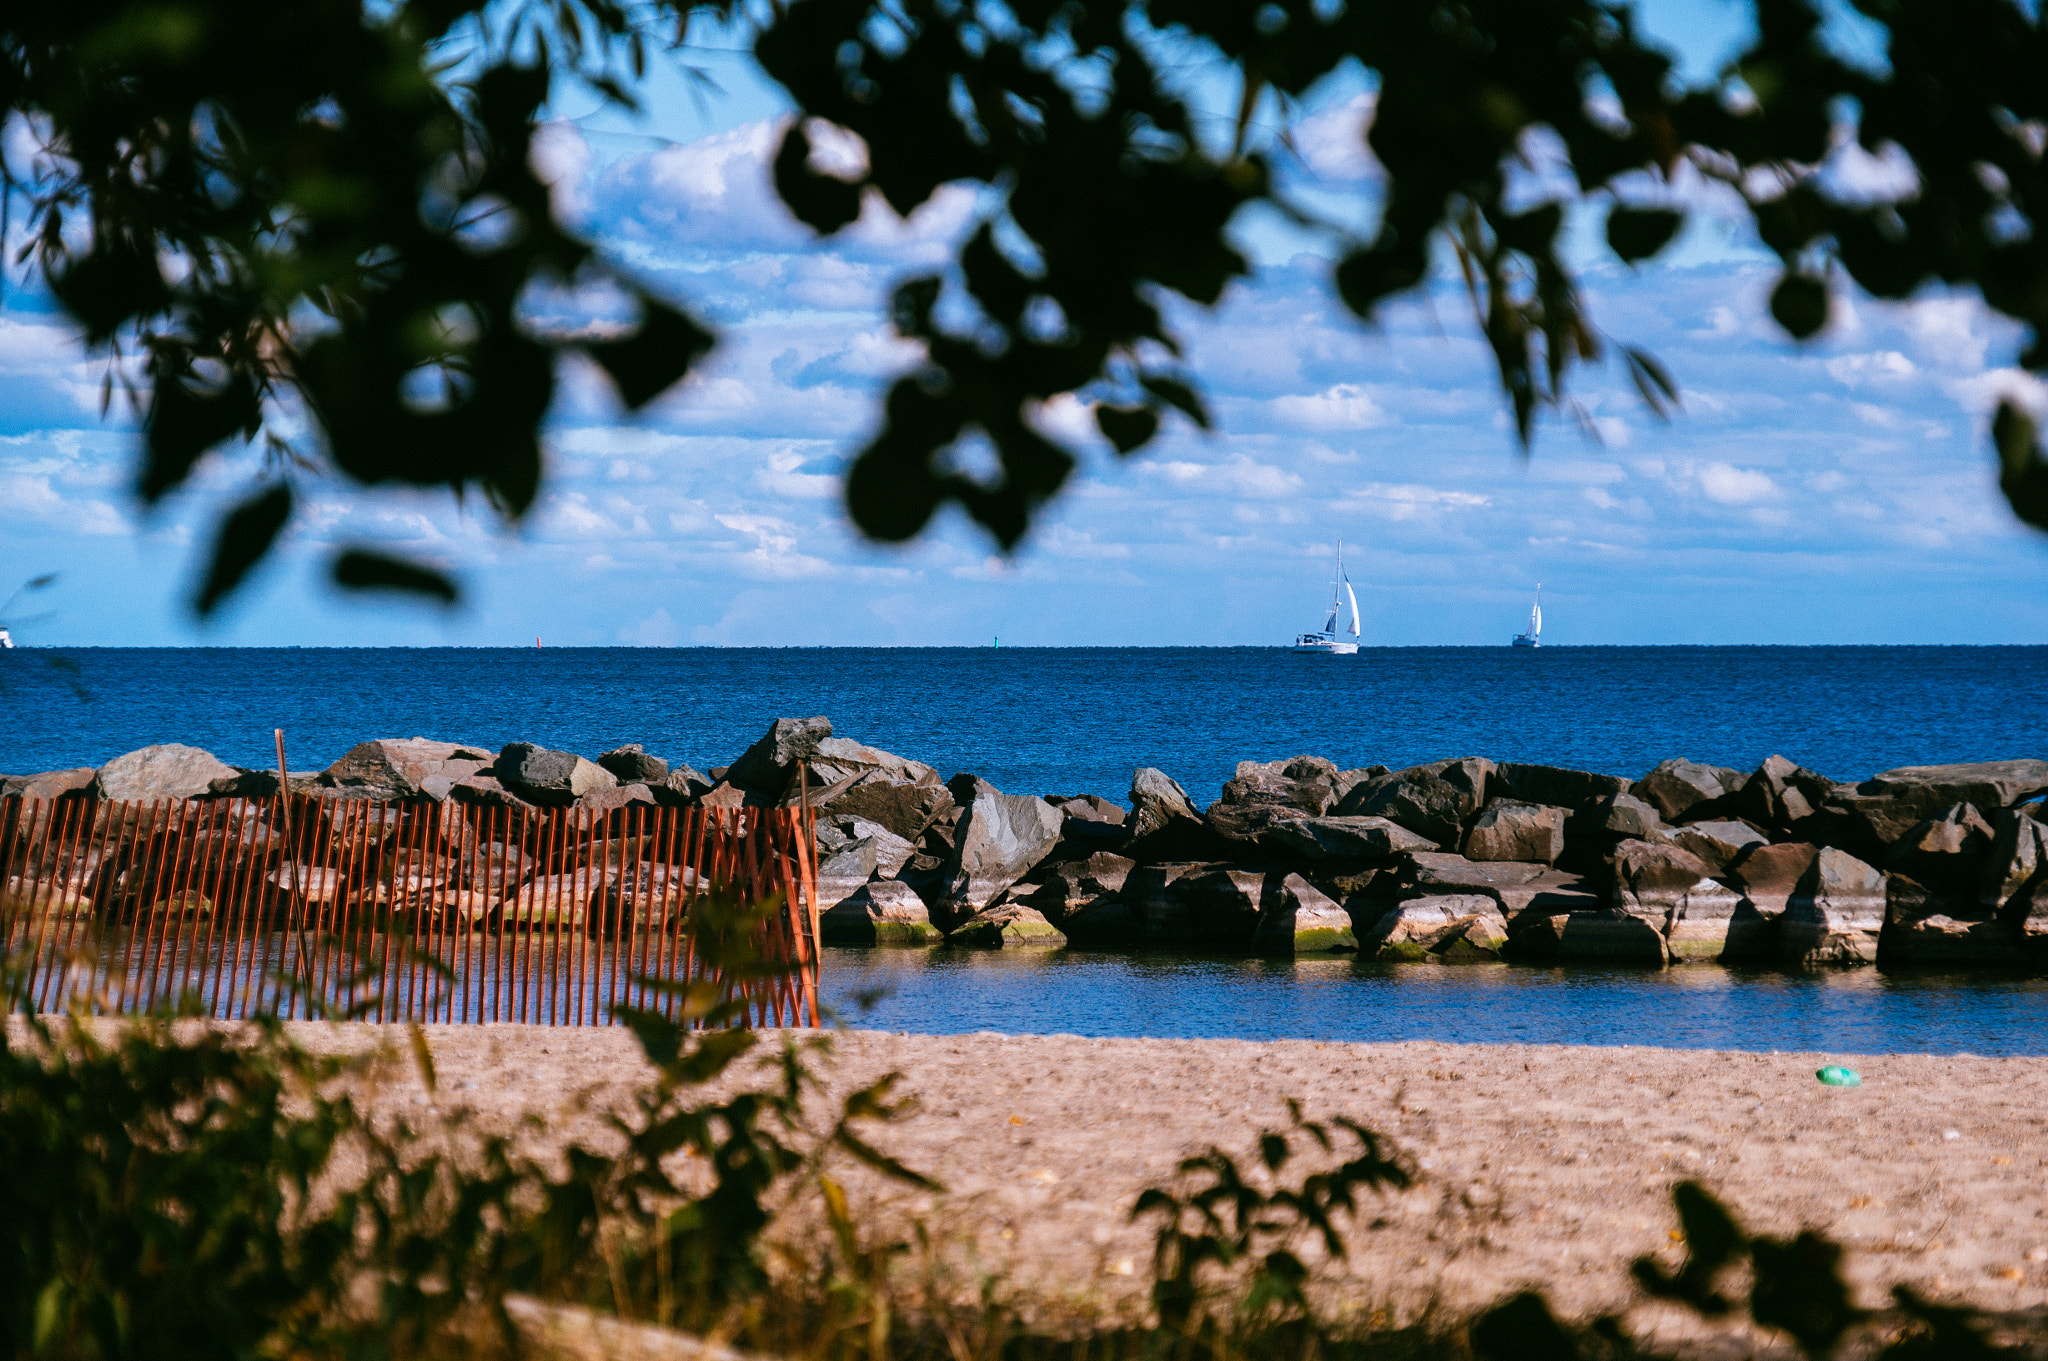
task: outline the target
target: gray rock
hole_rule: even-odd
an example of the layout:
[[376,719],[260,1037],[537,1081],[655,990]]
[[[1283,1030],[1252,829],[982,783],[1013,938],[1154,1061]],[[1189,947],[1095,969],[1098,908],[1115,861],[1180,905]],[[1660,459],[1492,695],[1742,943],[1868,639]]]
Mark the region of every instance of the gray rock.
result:
[[[818,837],[821,850],[829,848],[835,856],[855,847],[866,847],[860,854],[868,865],[861,877],[878,874],[886,879],[896,876],[915,851],[913,844],[878,824],[857,816],[841,816],[818,822]],[[826,872],[821,864],[820,873]]]
[[2009,967],[2025,964],[2023,935],[2007,923],[1984,916],[1980,910],[1960,910],[1941,894],[1903,874],[1886,873],[1886,920],[1879,938],[1878,961],[1885,966],[1976,967]]
[[1688,824],[1672,834],[1676,844],[1691,852],[1707,865],[1707,873],[1715,875],[1723,873],[1732,862],[1750,847],[1767,843],[1770,838],[1745,823],[1729,820],[1718,820]]
[[1210,843],[1216,853],[1235,859],[1256,860],[1274,858],[1283,854],[1281,838],[1289,825],[1311,816],[1296,805],[1262,802],[1234,804],[1218,801],[1203,816]]
[[637,805],[650,809],[659,806],[650,788],[642,783],[614,785],[593,790],[577,800],[577,806],[599,813],[611,812]]
[[956,811],[953,797],[944,784],[901,780],[886,770],[875,770],[855,777],[850,784],[840,783],[830,795],[814,801],[811,806],[822,814],[837,816],[858,816],[884,827],[901,839],[914,842],[933,824]]
[[1567,811],[1564,807],[1535,805],[1516,802],[1496,802],[1481,813],[1466,838],[1464,852],[1467,860],[1487,862],[1509,861],[1553,864],[1564,850]]
[[1069,821],[1086,821],[1120,827],[1125,824],[1128,814],[1123,807],[1097,795],[1045,795],[1046,801],[1059,810]]
[[1629,789],[1630,794],[1656,808],[1665,821],[1674,820],[1696,805],[1716,803],[1741,789],[1747,778],[1742,772],[1727,768],[1711,766],[1683,759],[1663,761]]
[[1261,954],[1305,954],[1355,950],[1357,946],[1350,915],[1342,906],[1296,874],[1287,874],[1273,890],[1262,895],[1261,912],[1253,932],[1253,948]]
[[2048,761],[2031,759],[1903,768],[1881,772],[1857,788],[1859,793],[1908,801],[1923,807],[1923,817],[1957,802],[1970,803],[1988,816],[2000,808],[2010,807],[2048,792]]
[[875,876],[878,868],[876,843],[873,839],[863,838],[851,842],[820,860],[816,873],[821,878],[866,880]]
[[48,800],[68,797],[93,798],[95,780],[98,773],[95,768],[75,768],[18,776],[0,776],[0,798],[18,797],[27,799]]
[[1552,916],[1525,927],[1519,924],[1510,941],[1514,953],[1568,961],[1598,962],[1660,967],[1670,962],[1670,950],[1663,923],[1621,910],[1611,908]]
[[1131,830],[1122,852],[1140,861],[1171,862],[1203,853],[1209,841],[1202,819],[1183,788],[1159,769],[1147,767],[1135,771],[1130,792],[1131,812],[1125,823]]
[[1548,866],[1532,862],[1474,862],[1463,856],[1448,853],[1414,851],[1403,855],[1410,879],[1424,892],[1435,894],[1482,894],[1499,902],[1504,890],[1529,884],[1545,873]]
[[1781,911],[1809,873],[1820,852],[1820,846],[1808,843],[1756,844],[1743,852],[1728,866],[1724,877],[1762,910],[1774,916]]
[[423,797],[445,800],[454,784],[491,766],[492,758],[486,750],[471,746],[417,737],[406,739],[375,739],[358,744],[317,776],[315,782],[322,797],[390,802]]
[[1067,937],[1035,909],[1022,902],[1002,901],[981,909],[947,935],[950,944],[974,948],[1060,948],[1067,944]]
[[1499,956],[1509,936],[1497,901],[1480,895],[1432,895],[1409,899],[1386,910],[1358,936],[1359,949],[1374,959],[1393,962],[1458,961]]
[[1631,782],[1626,778],[1552,766],[1510,762],[1496,765],[1493,774],[1494,792],[1519,802],[1558,807],[1573,813],[1589,810],[1605,800],[1629,792]]
[[450,787],[448,797],[458,802],[486,807],[501,807],[517,809],[529,808],[535,806],[506,788],[494,775],[480,772],[457,781]]
[[1233,778],[1224,785],[1221,804],[1228,805],[1280,804],[1314,816],[1327,812],[1337,801],[1336,779],[1339,772],[1333,763],[1319,757],[1301,756],[1291,760],[1268,763],[1239,762]]
[[1794,965],[1874,963],[1886,912],[1886,887],[1880,871],[1836,848],[1823,847],[1788,901],[1779,925],[1778,949],[1780,960]]
[[1057,924],[1072,944],[1085,947],[1119,945],[1135,941],[1142,937],[1144,929],[1142,916],[1128,898],[1121,894],[1106,893],[1071,906]]
[[1752,822],[1765,826],[1788,828],[1811,817],[1826,804],[1835,789],[1833,782],[1774,753],[1765,759],[1732,801],[1732,809]]
[[1600,829],[1608,834],[1629,839],[1655,840],[1667,832],[1659,807],[1632,794],[1623,793],[1611,796],[1595,807]]
[[1241,950],[1251,948],[1264,905],[1267,876],[1264,871],[1219,867],[1179,878],[1173,886],[1184,912],[1185,938],[1189,943]]
[[1466,825],[1477,816],[1487,800],[1493,762],[1480,758],[1462,758],[1413,767],[1358,785],[1346,795],[1336,809],[1340,815],[1383,816],[1441,845],[1461,845]]
[[1961,901],[1973,902],[1981,867],[1996,838],[1992,826],[1972,804],[1957,802],[1938,815],[1916,824],[1886,849],[1882,862],[1885,869]]
[[882,775],[888,782],[906,784],[942,784],[937,770],[928,765],[849,739],[827,735],[820,739],[810,760],[813,781],[821,786],[833,784],[850,776]]
[[1330,816],[1277,819],[1265,838],[1277,850],[1306,861],[1387,859],[1407,851],[1436,851],[1436,844],[1388,819],[1374,816]]
[[97,769],[94,783],[99,798],[118,801],[142,801],[208,797],[213,780],[236,777],[238,772],[202,749],[176,744],[150,746],[118,756]]
[[1709,867],[1696,855],[1682,846],[1664,845],[1638,840],[1625,840],[1616,847],[1609,860],[1614,888],[1612,906],[1615,910],[1663,923],[1700,881],[1710,877]]
[[716,784],[709,776],[687,765],[672,765],[665,777],[648,785],[656,801],[664,806],[679,807],[695,806]]
[[619,782],[610,772],[574,753],[547,749],[527,743],[511,743],[503,748],[491,772],[504,788],[531,803],[544,806],[568,806],[596,790],[614,787]]
[[595,763],[611,773],[623,784],[638,784],[652,786],[663,784],[670,774],[669,763],[662,758],[647,754],[640,743],[630,743],[600,754]]
[[1990,914],[2026,930],[2025,924],[2048,908],[2048,826],[2026,809],[2001,810],[1996,817],[1994,841],[1984,860],[1978,902]]
[[1084,860],[1059,864],[1047,870],[1041,891],[1033,900],[1058,924],[1102,896],[1122,893],[1138,863],[1130,858],[1108,853],[1095,853]]
[[952,844],[938,867],[938,882],[932,902],[950,915],[963,916],[978,912],[1038,864],[1058,842],[1064,820],[1059,812],[1034,795],[1007,795],[980,778],[961,774],[947,786],[961,814],[952,831]]
[[905,884],[887,880],[864,884],[830,905],[820,916],[820,935],[827,944],[895,946],[925,946],[939,944],[943,936],[932,923],[927,905]]
[[819,716],[806,719],[780,718],[725,771],[724,780],[767,802],[779,802],[789,789],[799,762],[810,762],[818,757],[821,743],[833,735],[830,718]]
[[1766,958],[1775,944],[1776,921],[1764,921],[1751,901],[1715,879],[1700,879],[1673,904],[1665,928],[1669,961],[1674,964],[1724,962],[1733,957]]

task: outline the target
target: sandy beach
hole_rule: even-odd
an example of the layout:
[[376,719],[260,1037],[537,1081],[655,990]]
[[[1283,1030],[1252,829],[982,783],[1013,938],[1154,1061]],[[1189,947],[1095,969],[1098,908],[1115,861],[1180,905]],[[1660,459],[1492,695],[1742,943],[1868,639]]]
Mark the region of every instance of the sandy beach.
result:
[[[1347,1115],[1391,1138],[1421,1174],[1417,1186],[1367,1207],[1350,1234],[1350,1261],[1323,1265],[1336,1297],[1358,1309],[1477,1308],[1514,1289],[1540,1284],[1561,1311],[1584,1315],[1629,1304],[1628,1261],[1645,1252],[1680,1260],[1668,1190],[1686,1177],[1708,1184],[1752,1230],[1783,1236],[1813,1226],[1849,1247],[1847,1270],[1864,1303],[1878,1307],[1896,1282],[1945,1300],[2008,1313],[2048,1306],[2048,1059],[1777,1054],[1547,1046],[1269,1042],[839,1032],[827,1069],[832,1093],[901,1070],[921,1109],[873,1140],[946,1185],[937,1196],[852,1176],[878,1231],[903,1230],[920,1217],[1022,1300],[1105,1314],[1134,1306],[1144,1285],[1150,1236],[1127,1215],[1140,1189],[1170,1178],[1176,1161],[1213,1144],[1242,1155],[1260,1129],[1284,1127],[1289,1096],[1312,1118]],[[442,1107],[467,1104],[485,1125],[509,1128],[526,1113],[546,1118],[545,1143],[603,1139],[600,1113],[647,1074],[632,1037],[618,1030],[430,1026]],[[367,1027],[303,1027],[309,1043],[351,1048],[400,1035]],[[1864,1075],[1860,1088],[1823,1087],[1813,1073],[1826,1062],[1848,1062]],[[428,1104],[425,1090],[403,1075],[380,1093],[384,1101]]]

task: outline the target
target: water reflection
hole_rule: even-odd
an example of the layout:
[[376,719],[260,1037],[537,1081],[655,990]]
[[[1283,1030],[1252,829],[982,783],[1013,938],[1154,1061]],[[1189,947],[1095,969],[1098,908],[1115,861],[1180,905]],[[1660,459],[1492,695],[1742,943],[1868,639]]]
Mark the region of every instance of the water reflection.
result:
[[828,950],[821,971],[827,1004],[852,1026],[927,1033],[998,1032],[1130,1036],[1576,1044],[1855,1053],[1911,1052],[1998,1055],[2048,1054],[2048,979],[2008,975],[1903,973],[1864,968],[1799,974],[1706,966],[1669,969],[1381,964],[1344,957],[1295,960],[1164,954],[1116,955],[1080,951]]

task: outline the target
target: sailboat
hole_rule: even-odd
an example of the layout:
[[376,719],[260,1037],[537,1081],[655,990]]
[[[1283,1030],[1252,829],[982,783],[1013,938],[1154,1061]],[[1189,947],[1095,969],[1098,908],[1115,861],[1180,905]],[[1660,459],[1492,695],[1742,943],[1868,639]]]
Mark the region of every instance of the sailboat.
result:
[[[1341,538],[1337,546],[1337,563],[1331,611],[1322,631],[1298,634],[1292,649],[1298,653],[1313,653],[1329,655],[1356,655],[1361,629],[1356,595],[1342,565]],[[1348,602],[1349,615],[1349,641],[1340,640],[1338,628],[1339,618]]]
[[1512,641],[1512,646],[1518,648],[1540,648],[1540,632],[1542,624],[1542,618],[1540,606],[1540,582],[1536,589],[1536,597],[1533,603],[1527,632],[1516,635]]

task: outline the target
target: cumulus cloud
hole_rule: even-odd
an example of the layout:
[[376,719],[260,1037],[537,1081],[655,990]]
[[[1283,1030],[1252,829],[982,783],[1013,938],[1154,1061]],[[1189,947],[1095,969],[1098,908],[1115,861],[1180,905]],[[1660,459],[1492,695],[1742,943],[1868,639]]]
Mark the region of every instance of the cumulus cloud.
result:
[[1737,468],[1724,462],[1714,462],[1701,469],[1698,478],[1701,489],[1708,498],[1720,504],[1732,506],[1749,505],[1775,496],[1777,486],[1769,476],[1757,470]]

